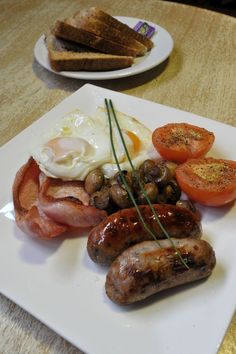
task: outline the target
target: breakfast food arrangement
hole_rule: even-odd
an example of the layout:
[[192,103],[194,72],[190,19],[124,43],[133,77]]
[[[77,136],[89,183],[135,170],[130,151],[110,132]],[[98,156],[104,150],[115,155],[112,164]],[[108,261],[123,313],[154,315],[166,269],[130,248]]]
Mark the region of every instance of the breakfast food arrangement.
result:
[[236,141],[234,88],[235,82],[233,21],[230,17],[202,9],[164,1],[91,1],[26,1],[9,2],[3,0],[1,31],[2,71],[0,140],[1,186],[0,211],[1,228],[0,243],[0,339],[0,352],[10,353],[35,351],[68,353],[78,348],[79,352],[91,354],[187,354],[191,353],[224,354],[235,347],[236,263],[235,253],[236,205]]
[[[129,67],[133,64],[136,57],[142,57],[153,48],[153,42],[146,36],[138,32],[142,30],[141,25],[135,30],[98,8],[93,7],[86,10],[82,10],[77,12],[71,17],[62,21],[58,20],[49,33],[45,37],[50,65],[56,71],[76,71],[80,70],[91,71],[98,71],[115,70]],[[149,32],[150,37],[153,31]]]
[[[219,207],[234,201],[236,197],[236,162],[209,157],[205,156],[211,149],[215,140],[214,134],[206,129],[187,123],[169,123],[158,127],[152,131],[135,118],[115,110],[111,100],[105,99],[103,107],[99,106],[93,116],[85,115],[78,109],[71,112],[61,119],[53,129],[42,136],[32,149],[28,161],[17,171],[13,187],[13,197],[16,222],[19,228],[28,235],[47,240],[76,231],[88,229],[87,252],[91,260],[95,263],[108,268],[105,286],[106,294],[112,301],[121,305],[126,305],[138,302],[166,289],[208,277],[212,272],[216,262],[214,250],[208,242],[202,239],[201,215],[195,206],[195,202],[208,206]],[[50,65],[55,71],[68,70],[111,70],[129,66],[134,63],[134,58],[146,55],[153,47],[153,43],[149,37],[156,31],[146,23],[139,22],[133,29],[98,8],[77,11],[71,18],[57,21],[51,30],[45,37]],[[141,33],[146,30],[146,36]]]
[[[220,206],[228,203],[236,198],[236,162],[204,157],[214,143],[215,135],[205,129],[184,123],[168,124],[151,131],[136,119],[115,110],[112,101],[105,100],[104,107],[99,107],[93,116],[88,116],[77,110],[70,113],[60,120],[54,130],[47,132],[33,148],[28,162],[17,172],[13,187],[13,197],[17,226],[26,233],[32,236],[49,240],[71,230],[89,228],[87,251],[93,262],[109,267],[105,285],[107,296],[113,301],[122,305],[130,304],[144,299],[163,290],[200,279],[209,277],[215,265],[215,257],[213,249],[208,242],[202,239],[201,217],[194,205],[194,201],[213,206]],[[191,200],[181,199],[182,190],[189,196]],[[199,199],[200,194],[207,195],[207,201]],[[200,193],[194,193],[195,188],[199,189]],[[163,130],[168,130],[168,134],[163,134]]]

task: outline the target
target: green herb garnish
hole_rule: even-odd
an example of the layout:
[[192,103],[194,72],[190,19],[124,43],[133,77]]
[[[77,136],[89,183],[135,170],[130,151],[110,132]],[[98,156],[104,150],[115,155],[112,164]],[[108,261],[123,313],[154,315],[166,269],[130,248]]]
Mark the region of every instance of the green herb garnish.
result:
[[[114,145],[112,127],[111,117],[110,113],[109,104],[110,104],[112,114],[118,130],[122,143],[132,170],[135,171],[133,164],[131,159],[125,142],[123,136],[121,129],[119,125],[113,105],[112,101],[105,99],[105,103],[107,111],[109,124],[109,128],[111,144],[113,155],[119,172],[123,183],[132,202],[146,231],[151,235],[158,244],[161,248],[161,246],[156,236],[149,228],[144,219],[136,202],[131,190],[121,169],[119,163],[116,153]],[[181,261],[188,270],[189,267],[176,247],[173,241],[161,223],[145,190],[138,175],[138,182],[141,190],[144,195],[147,202],[150,207],[157,222],[161,230],[166,237],[168,239],[175,250]]]

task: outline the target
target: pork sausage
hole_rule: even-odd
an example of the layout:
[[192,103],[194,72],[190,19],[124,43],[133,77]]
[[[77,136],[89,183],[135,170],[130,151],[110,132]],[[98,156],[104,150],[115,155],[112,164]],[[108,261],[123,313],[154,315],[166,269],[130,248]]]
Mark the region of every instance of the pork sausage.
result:
[[[127,248],[132,245],[145,240],[153,240],[153,238],[145,229],[139,217],[135,208],[130,208],[121,210],[109,216],[97,226],[93,228],[89,234],[87,246],[88,254],[94,262],[105,265],[111,264],[113,260]],[[200,238],[201,236],[201,226],[198,217],[192,212],[184,208],[172,205],[157,204],[153,206],[162,225],[168,233],[170,237],[181,238],[189,237]],[[146,223],[159,240],[166,237],[161,230],[149,206],[147,205],[141,205],[139,208]]]
[[121,305],[128,305],[144,299],[163,290],[204,278],[208,277],[211,273],[215,265],[215,255],[213,249],[206,241],[197,239],[173,239],[175,245],[187,264],[189,269],[182,263],[174,247],[172,247],[169,240],[160,240],[161,248],[156,241],[145,241],[131,247],[126,250],[114,261],[109,269],[106,280],[105,287],[107,295],[112,301]]

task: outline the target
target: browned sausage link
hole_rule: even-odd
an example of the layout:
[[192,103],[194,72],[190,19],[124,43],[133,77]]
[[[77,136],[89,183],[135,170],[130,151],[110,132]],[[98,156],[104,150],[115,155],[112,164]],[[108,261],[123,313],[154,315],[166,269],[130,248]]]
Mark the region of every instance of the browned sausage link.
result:
[[161,240],[162,247],[161,249],[155,241],[145,241],[131,247],[122,253],[112,264],[107,275],[105,287],[108,297],[113,301],[124,306],[144,299],[163,290],[204,278],[210,275],[215,265],[215,257],[213,249],[206,241],[197,239],[179,239],[174,241],[176,246],[190,268],[186,268],[176,253],[174,247],[171,247],[169,240]]
[[[87,249],[90,257],[94,262],[105,265],[109,265],[120,253],[130,246],[145,240],[153,240],[152,236],[148,234],[139,218],[139,217],[135,208],[130,208],[128,209],[124,209],[112,214],[97,226],[91,230],[88,239]],[[201,235],[201,226],[199,220],[195,214],[185,208],[174,206],[176,205],[163,205],[158,204],[153,205],[161,223],[168,233],[170,237],[181,238],[190,237],[199,238]],[[143,205],[139,207],[145,221],[149,228],[154,232],[158,239],[163,239],[165,237],[154,217],[153,213],[148,205]]]

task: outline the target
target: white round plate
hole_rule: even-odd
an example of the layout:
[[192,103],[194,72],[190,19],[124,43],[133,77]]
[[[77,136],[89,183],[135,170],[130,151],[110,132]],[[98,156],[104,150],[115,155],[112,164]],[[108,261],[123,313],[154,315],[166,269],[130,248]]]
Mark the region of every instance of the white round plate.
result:
[[[158,25],[148,21],[151,26],[155,27],[156,30],[154,34],[151,38],[154,44],[152,50],[142,57],[135,59],[134,63],[131,67],[123,69],[108,71],[95,72],[87,71],[65,71],[57,72],[51,69],[48,58],[47,48],[44,41],[44,35],[41,36],[36,43],[34,50],[34,54],[37,61],[46,69],[59,75],[67,77],[79,79],[96,80],[103,80],[121,78],[130,76],[138,74],[146,71],[156,66],[168,58],[173,48],[173,40],[171,36],[165,29]],[[125,17],[115,17],[119,20],[133,28],[139,21],[146,21],[137,18]]]

